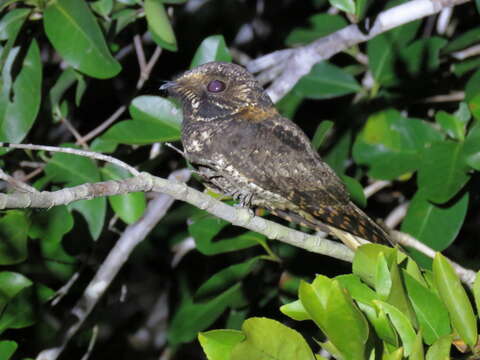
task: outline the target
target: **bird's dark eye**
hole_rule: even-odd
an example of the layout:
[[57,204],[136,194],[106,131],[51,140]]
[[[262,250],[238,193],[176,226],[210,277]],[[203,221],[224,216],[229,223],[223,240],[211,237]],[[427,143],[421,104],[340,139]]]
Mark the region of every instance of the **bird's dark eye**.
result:
[[217,93],[221,92],[226,89],[224,88],[226,87],[225,83],[219,80],[213,80],[208,83],[207,88],[208,91],[213,93]]

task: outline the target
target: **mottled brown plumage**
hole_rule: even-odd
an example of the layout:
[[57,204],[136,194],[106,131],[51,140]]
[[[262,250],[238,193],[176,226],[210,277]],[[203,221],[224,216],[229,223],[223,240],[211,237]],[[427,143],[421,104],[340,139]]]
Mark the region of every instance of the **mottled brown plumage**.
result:
[[[183,108],[182,140],[186,157],[213,189],[235,198],[244,206],[267,208],[280,217],[320,230],[338,235],[338,229],[373,242],[388,242],[388,236],[381,228],[352,203],[343,183],[328,165],[319,156],[302,130],[291,121],[279,114],[268,96],[250,73],[240,66],[228,63],[212,62],[200,66],[185,73],[163,86],[171,95],[181,100]],[[351,248],[357,246],[343,239]]]

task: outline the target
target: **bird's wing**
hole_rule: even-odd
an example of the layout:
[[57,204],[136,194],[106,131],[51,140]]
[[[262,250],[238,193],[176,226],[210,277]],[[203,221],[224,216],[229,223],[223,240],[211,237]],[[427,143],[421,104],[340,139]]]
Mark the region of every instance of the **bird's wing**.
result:
[[[273,120],[268,119],[242,128],[242,121],[238,122],[237,126],[229,127],[230,131],[229,138],[236,138],[237,147],[230,147],[230,151],[222,151],[229,154],[230,162],[235,165],[236,169],[258,186],[273,193],[278,194],[287,199],[299,208],[295,212],[296,217],[300,216],[310,223],[323,223],[375,242],[385,240],[385,233],[366,215],[351,202],[347,191],[343,183],[329,166],[323,162],[302,130],[292,122],[285,118],[277,117]],[[287,215],[293,209],[283,209],[282,213]]]

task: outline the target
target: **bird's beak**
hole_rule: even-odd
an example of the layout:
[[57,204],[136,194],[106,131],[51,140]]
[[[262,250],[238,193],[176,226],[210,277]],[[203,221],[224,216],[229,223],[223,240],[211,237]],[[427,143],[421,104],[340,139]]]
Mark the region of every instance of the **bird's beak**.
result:
[[167,94],[171,96],[176,94],[175,88],[176,89],[178,85],[179,84],[175,81],[166,81],[160,86],[159,90],[166,92]]

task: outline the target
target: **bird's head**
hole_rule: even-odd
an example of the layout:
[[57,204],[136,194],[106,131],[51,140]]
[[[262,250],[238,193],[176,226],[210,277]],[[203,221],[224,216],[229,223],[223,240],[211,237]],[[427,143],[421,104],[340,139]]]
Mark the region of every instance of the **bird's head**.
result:
[[167,90],[170,96],[178,98],[182,103],[185,118],[197,121],[210,121],[238,113],[246,109],[255,107],[262,108],[269,108],[273,106],[272,102],[261,86],[249,72],[241,66],[230,63],[218,62],[210,62],[199,66],[180,75],[173,81],[169,81],[162,86],[160,90]]

